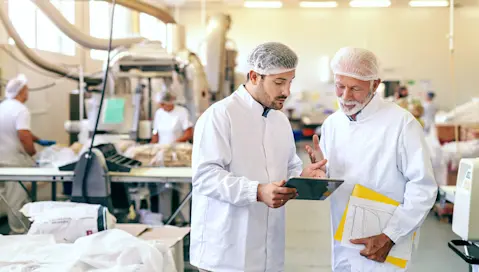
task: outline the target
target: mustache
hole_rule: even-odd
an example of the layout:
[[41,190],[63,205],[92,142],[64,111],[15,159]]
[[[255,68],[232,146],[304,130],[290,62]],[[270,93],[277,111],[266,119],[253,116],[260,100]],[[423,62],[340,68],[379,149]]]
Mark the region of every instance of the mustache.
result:
[[284,100],[288,98],[287,96],[279,96],[275,98],[277,99],[276,100],[284,99]]
[[340,102],[345,105],[356,105],[361,104],[360,102],[356,101],[349,101],[341,99],[340,98]]

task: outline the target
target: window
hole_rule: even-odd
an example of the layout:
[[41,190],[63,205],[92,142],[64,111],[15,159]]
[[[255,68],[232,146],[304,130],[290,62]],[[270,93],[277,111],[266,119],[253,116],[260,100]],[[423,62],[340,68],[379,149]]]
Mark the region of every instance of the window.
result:
[[[112,6],[108,2],[100,1],[89,1],[90,35],[98,38],[107,39],[109,38],[110,30],[110,23]],[[115,8],[114,21],[113,34],[113,38],[128,38],[133,36],[131,11],[129,9],[116,4]],[[107,51],[103,50],[90,50],[90,56],[94,59],[105,60],[107,57]]]
[[167,29],[166,24],[152,16],[144,13],[141,13],[139,17],[139,25],[140,35],[145,38],[149,40],[160,41],[165,47]]
[[[36,48],[36,31],[35,27],[36,23],[36,7],[31,1],[27,0],[18,0],[14,1],[8,1],[8,11],[10,19],[13,25],[20,36],[26,45],[31,48]],[[9,42],[12,43],[13,39]]]
[[[28,47],[72,56],[75,55],[75,42],[62,33],[48,18],[42,11],[38,9],[32,1],[28,0],[17,0],[8,2],[8,13],[13,25],[20,36]],[[74,1],[58,0],[51,0],[51,2],[65,17],[70,23],[74,23],[75,17],[75,5]],[[13,44],[13,40],[8,41]]]

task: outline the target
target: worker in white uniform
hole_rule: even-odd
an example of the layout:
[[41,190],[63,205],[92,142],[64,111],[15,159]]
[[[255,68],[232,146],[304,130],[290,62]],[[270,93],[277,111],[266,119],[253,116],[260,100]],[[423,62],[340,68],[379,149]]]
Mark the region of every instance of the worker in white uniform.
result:
[[[28,109],[24,104],[28,98],[27,78],[22,74],[18,75],[7,83],[5,96],[6,100],[0,103],[0,167],[32,167],[36,165],[33,157],[36,153],[34,142],[44,146],[54,145],[55,141],[42,140],[37,137],[31,132],[30,121],[31,117]],[[28,225],[28,221],[18,212],[23,205],[27,202],[27,194],[18,182],[13,181],[11,182],[0,182],[0,204],[7,206],[2,208],[7,211],[9,227],[12,233],[23,233],[28,230],[24,227]]]
[[203,271],[225,272],[254,271],[265,271],[276,272],[284,270],[285,237],[285,214],[284,205],[297,194],[295,189],[284,187],[285,180],[297,176],[325,176],[320,168],[327,162],[323,161],[308,166],[303,171],[302,162],[297,155],[291,126],[285,114],[280,111],[289,95],[298,60],[297,55],[286,45],[271,42],[260,45],[254,49],[248,58],[249,71],[246,84],[240,86],[233,94],[209,107],[199,118],[195,128],[192,161],[193,174],[192,213],[190,244],[190,263]]
[[433,101],[435,97],[435,93],[430,91],[431,92],[427,92],[426,96],[425,101],[423,104],[424,112],[423,116],[425,125],[424,128],[425,132],[429,132],[432,126],[434,126],[435,120],[435,116],[438,110],[436,105],[434,101]]
[[[380,81],[378,74],[379,70],[377,59],[373,53],[364,49],[348,48],[341,48],[330,62],[335,81],[335,89],[340,109],[326,119],[321,129],[321,139],[318,147],[316,135],[314,148],[307,148],[313,162],[320,156],[327,158],[326,172],[329,177],[343,179],[344,183],[331,195],[332,230],[335,234],[355,184],[362,185],[401,203],[396,210],[381,234],[350,241],[355,244],[364,245],[362,250],[343,247],[341,243],[333,240],[333,252],[332,265],[335,272],[405,271],[384,261],[394,244],[413,232],[419,233],[419,229],[436,200],[437,186],[434,176],[430,157],[421,126],[413,115],[396,104],[379,98],[375,93]],[[413,253],[412,261],[408,262],[407,270],[415,258]],[[419,239],[417,234],[414,249]]]
[[193,137],[193,125],[190,119],[189,114],[187,109],[179,105],[175,105],[176,96],[172,93],[168,91],[158,93],[157,99],[159,104],[159,108],[155,113],[153,130],[154,132],[150,143],[169,144],[177,142],[189,142]]
[[[156,98],[159,107],[155,114],[151,143],[155,143],[167,145],[190,141],[193,137],[193,124],[190,120],[189,112],[186,108],[175,104],[176,100],[176,96],[170,91],[164,91],[157,93]],[[162,190],[166,185],[152,184],[148,184],[151,196],[151,210],[154,212],[161,212],[166,217],[170,216],[172,211],[172,190]],[[178,186],[184,197],[189,191],[188,184],[183,184]],[[182,215],[185,216],[190,213],[183,212]]]

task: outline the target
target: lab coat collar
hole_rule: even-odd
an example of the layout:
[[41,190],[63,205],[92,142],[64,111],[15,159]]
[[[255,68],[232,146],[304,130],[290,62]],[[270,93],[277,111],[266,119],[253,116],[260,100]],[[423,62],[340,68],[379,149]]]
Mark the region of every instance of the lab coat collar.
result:
[[380,97],[375,93],[374,92],[373,97],[369,103],[356,115],[356,120],[352,119],[352,117],[348,116],[347,116],[350,121],[353,122],[357,121],[356,122],[364,120],[376,113],[379,109],[382,101]]
[[268,113],[270,112],[271,108],[265,107],[260,103],[254,99],[251,95],[246,89],[244,85],[240,85],[236,92],[238,95],[246,104],[249,107],[256,113],[264,117],[267,117]]

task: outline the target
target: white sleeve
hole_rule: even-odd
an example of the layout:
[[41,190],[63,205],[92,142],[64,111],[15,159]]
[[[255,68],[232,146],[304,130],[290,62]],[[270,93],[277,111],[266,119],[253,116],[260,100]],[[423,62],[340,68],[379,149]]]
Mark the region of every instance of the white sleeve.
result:
[[31,118],[30,114],[28,110],[23,110],[18,113],[15,123],[17,132],[19,130],[31,130],[31,126],[30,121],[31,123]]
[[293,132],[292,134],[292,129],[290,126],[291,132],[291,155],[288,164],[288,179],[292,178],[293,177],[299,177],[301,174],[303,170],[303,163],[302,161],[297,154],[296,145],[294,139]]
[[224,109],[211,108],[201,116],[195,128],[193,145],[192,162],[193,178],[192,176],[193,190],[203,195],[238,206],[244,206],[257,201],[257,190],[259,182],[250,180],[246,177],[236,176],[227,170],[232,160],[232,152],[230,144],[231,134],[229,117]]
[[154,119],[153,122],[153,130],[158,131],[159,127],[158,124],[160,120],[159,121],[160,117],[158,111],[158,109],[155,113]]
[[[320,138],[320,147],[324,157],[324,159],[328,159],[328,152],[326,144],[326,140],[329,135],[326,135],[326,123],[325,121],[321,127],[321,135],[319,136]],[[326,165],[326,175],[329,179],[329,159]]]
[[184,131],[194,126],[190,120],[189,112],[185,108],[184,112],[181,117],[181,124],[182,128]]
[[398,167],[403,174],[407,181],[404,196],[404,201],[395,211],[383,232],[394,242],[418,229],[420,227],[436,200],[438,187],[434,177],[432,165],[428,149],[421,126],[414,118],[407,123],[403,129],[399,140],[398,161]]

